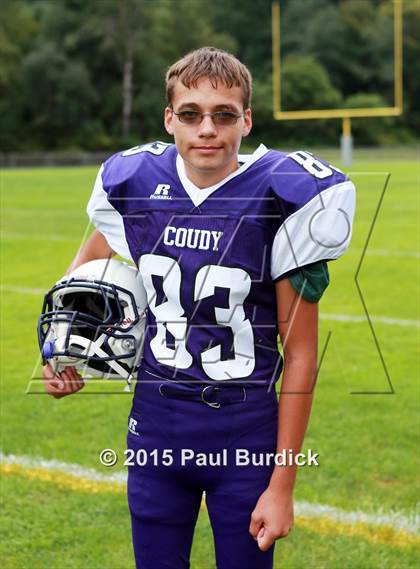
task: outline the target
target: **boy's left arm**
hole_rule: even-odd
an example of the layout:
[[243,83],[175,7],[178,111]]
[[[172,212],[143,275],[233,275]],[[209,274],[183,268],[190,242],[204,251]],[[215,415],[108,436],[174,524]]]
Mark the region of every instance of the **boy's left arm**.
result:
[[[288,278],[276,282],[278,325],[284,356],[284,373],[280,392],[277,443],[277,454],[285,448],[287,457],[291,448],[294,456],[301,451],[310,414],[317,371],[318,311],[318,303],[312,303],[305,300],[294,290]],[[252,513],[249,531],[258,542],[259,548],[264,551],[268,549],[276,539],[287,536],[293,525],[293,492],[297,471],[295,464],[282,467],[275,465],[269,485],[260,497]]]

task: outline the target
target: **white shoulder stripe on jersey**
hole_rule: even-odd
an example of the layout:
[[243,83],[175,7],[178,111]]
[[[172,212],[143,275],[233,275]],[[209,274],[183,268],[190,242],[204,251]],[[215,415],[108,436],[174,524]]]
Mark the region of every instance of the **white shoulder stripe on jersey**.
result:
[[91,221],[99,231],[103,234],[111,248],[119,255],[128,260],[133,260],[128,245],[125,235],[125,230],[122,215],[109,203],[108,196],[103,187],[102,174],[104,169],[103,164],[98,173],[93,190],[92,194],[87,206],[87,213]]
[[274,239],[271,257],[271,276],[273,280],[294,269],[321,260],[336,259],[342,255],[348,247],[350,243],[355,206],[355,189],[352,181],[346,181],[328,188],[317,195],[300,209],[287,218],[278,230]]

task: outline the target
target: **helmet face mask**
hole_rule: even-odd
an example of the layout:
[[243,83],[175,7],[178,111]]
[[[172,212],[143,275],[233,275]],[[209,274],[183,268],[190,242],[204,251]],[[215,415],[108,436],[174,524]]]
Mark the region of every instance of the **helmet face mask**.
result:
[[119,261],[106,259],[93,261],[82,265],[67,277],[63,277],[45,296],[41,316],[38,323],[38,339],[41,352],[44,358],[52,364],[54,368],[73,365],[86,376],[130,379],[138,367],[142,354],[146,303],[146,295],[141,281],[135,268]]

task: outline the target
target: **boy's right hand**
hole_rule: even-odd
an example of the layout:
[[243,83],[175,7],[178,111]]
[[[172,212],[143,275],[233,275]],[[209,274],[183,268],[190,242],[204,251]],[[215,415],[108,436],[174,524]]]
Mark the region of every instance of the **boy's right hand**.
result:
[[71,366],[65,367],[62,372],[55,373],[53,368],[48,362],[43,368],[43,378],[46,392],[54,397],[58,399],[76,392],[80,390],[84,387],[84,382],[81,376],[77,371],[75,367]]

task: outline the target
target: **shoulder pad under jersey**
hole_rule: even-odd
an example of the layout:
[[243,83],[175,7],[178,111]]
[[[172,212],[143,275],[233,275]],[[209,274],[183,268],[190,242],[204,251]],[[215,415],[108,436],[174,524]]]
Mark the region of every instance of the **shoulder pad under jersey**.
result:
[[344,253],[350,243],[355,206],[355,189],[353,184],[342,171],[306,151],[299,151],[288,154],[278,153],[278,160],[273,161],[270,170],[270,180],[271,188],[275,195],[280,213],[280,222],[273,246],[272,255],[272,278],[276,279],[299,267],[322,260],[336,259]]

